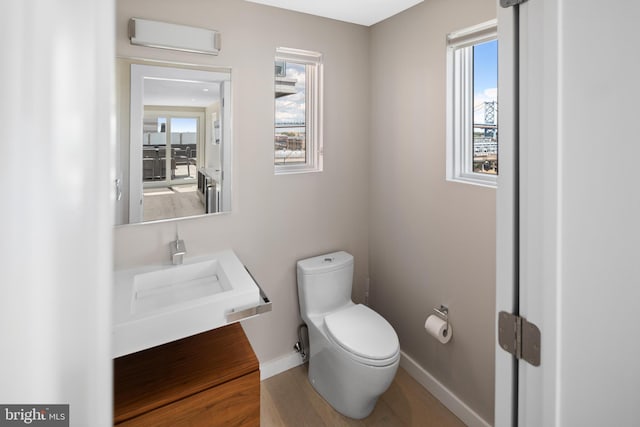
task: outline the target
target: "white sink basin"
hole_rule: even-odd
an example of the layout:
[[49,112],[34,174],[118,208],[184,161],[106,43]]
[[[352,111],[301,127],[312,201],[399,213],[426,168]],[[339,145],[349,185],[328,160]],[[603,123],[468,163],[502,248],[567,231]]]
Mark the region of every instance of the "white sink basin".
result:
[[113,313],[113,358],[149,348],[232,323],[227,319],[233,319],[237,313],[260,305],[262,301],[259,288],[233,251],[226,250],[206,256],[195,258],[185,258],[184,264],[176,266],[172,265],[147,266],[115,272],[115,283]]
[[135,275],[133,279],[133,295],[131,307],[131,312],[135,314],[142,313],[149,313],[178,304],[226,291],[232,289],[225,276],[221,274],[218,259],[213,259],[191,264],[182,265]]

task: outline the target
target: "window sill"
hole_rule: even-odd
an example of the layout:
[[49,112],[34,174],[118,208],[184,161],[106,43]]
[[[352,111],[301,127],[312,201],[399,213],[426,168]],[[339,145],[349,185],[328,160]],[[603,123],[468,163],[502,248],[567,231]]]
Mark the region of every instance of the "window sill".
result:
[[467,174],[445,179],[448,181],[453,182],[474,185],[483,187],[497,189],[497,175],[468,174]]
[[275,166],[274,175],[285,175],[298,174],[307,173],[322,172],[322,169],[314,167],[304,166]]

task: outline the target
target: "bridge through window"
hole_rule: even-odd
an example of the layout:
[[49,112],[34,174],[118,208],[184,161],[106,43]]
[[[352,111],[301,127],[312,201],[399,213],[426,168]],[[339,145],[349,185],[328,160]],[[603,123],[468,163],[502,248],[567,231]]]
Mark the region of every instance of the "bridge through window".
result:
[[498,113],[497,92],[497,39],[472,46],[473,52],[473,172],[487,174],[498,174],[498,136],[497,117]]
[[447,97],[447,180],[496,187],[499,165],[497,81],[498,74],[498,46],[496,20],[485,23],[449,34],[447,42],[447,64],[448,70]]

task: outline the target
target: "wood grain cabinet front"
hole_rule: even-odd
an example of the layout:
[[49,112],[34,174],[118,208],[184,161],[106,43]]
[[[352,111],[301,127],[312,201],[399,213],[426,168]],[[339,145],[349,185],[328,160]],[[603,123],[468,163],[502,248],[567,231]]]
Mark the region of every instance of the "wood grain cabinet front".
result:
[[188,426],[192,427],[235,426],[260,426],[260,378],[258,361],[240,325],[236,323],[164,345],[115,359],[114,364],[114,424],[119,427],[150,426]]

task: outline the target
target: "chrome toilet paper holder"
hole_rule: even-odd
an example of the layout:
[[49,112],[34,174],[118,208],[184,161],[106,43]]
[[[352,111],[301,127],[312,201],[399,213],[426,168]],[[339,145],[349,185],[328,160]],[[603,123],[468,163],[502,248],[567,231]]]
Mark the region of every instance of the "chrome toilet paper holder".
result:
[[446,329],[448,332],[449,328],[448,307],[442,305],[441,304],[439,308],[435,308],[433,309],[437,316],[439,317],[446,322]]

